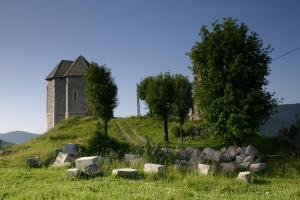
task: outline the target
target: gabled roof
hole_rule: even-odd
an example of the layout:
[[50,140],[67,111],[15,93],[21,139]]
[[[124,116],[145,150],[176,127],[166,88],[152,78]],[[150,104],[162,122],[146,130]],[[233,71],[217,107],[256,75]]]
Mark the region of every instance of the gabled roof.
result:
[[50,73],[46,78],[46,80],[50,80],[54,78],[59,78],[75,76],[83,76],[85,70],[89,64],[89,63],[83,56],[79,56],[75,61],[63,60],[61,60],[58,64]]

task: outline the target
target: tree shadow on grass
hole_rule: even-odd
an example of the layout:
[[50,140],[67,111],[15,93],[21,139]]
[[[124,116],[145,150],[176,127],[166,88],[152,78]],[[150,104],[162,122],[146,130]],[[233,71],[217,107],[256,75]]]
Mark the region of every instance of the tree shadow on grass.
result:
[[266,185],[271,183],[272,182],[264,179],[258,178],[260,179],[255,179],[253,183],[259,185]]

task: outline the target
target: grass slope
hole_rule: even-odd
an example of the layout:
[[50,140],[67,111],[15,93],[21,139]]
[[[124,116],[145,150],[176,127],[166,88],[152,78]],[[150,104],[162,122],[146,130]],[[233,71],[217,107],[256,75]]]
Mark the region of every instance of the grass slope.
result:
[[[300,161],[288,156],[269,162],[270,169],[265,173],[256,175],[256,181],[252,184],[244,184],[236,180],[236,174],[232,175],[219,174],[215,176],[201,176],[195,171],[187,173],[182,173],[175,170],[173,166],[168,166],[166,173],[162,176],[147,175],[142,172],[143,163],[131,166],[114,158],[112,162],[103,166],[103,175],[89,179],[68,180],[63,177],[64,169],[57,169],[50,167],[44,167],[40,169],[29,169],[25,167],[25,158],[29,156],[40,156],[45,160],[50,152],[66,143],[75,143],[87,148],[94,139],[98,121],[91,117],[74,117],[62,122],[45,134],[22,145],[15,145],[8,148],[12,153],[8,155],[0,155],[0,199],[125,199],[170,199],[174,200],[191,199],[300,199]],[[159,120],[151,118],[114,118],[109,124],[109,135],[112,140],[121,144],[129,142],[116,123],[122,124],[123,129],[131,139],[142,145],[144,137],[152,143],[162,143],[162,124]],[[112,168],[131,167],[139,169],[140,177],[136,180],[118,178],[111,175]],[[184,144],[200,147],[210,146],[215,147],[222,145],[222,141],[197,138],[193,141],[187,138]],[[179,143],[179,139],[170,132],[170,142],[167,146],[176,147]],[[256,142],[260,147],[273,145],[264,145],[267,141],[260,140]],[[177,122],[170,122],[170,130],[175,126]]]

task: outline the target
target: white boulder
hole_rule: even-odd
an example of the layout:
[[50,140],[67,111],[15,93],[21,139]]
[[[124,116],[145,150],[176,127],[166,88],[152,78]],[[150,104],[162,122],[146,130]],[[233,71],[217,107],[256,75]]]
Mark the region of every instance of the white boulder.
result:
[[240,172],[237,177],[237,179],[244,182],[249,183],[253,182],[254,178],[254,177],[250,171],[246,171],[244,172]]
[[67,170],[66,170],[64,174],[65,174],[65,177],[71,178],[75,178],[79,176],[80,174],[80,170],[76,168],[72,168]]
[[163,173],[165,169],[164,165],[157,164],[147,163],[144,166],[144,172],[148,173],[152,173],[159,174]]
[[76,168],[85,173],[89,175],[93,175],[99,173],[100,171],[99,157],[97,156],[91,156],[89,157],[82,157],[78,159],[75,160],[75,162]]
[[200,164],[198,166],[198,171],[200,174],[207,175],[210,173],[214,173],[216,171],[216,167],[214,165]]
[[55,161],[52,166],[57,167],[59,167],[64,166],[64,162],[65,164],[68,160],[69,155],[65,153],[59,152],[57,156]]

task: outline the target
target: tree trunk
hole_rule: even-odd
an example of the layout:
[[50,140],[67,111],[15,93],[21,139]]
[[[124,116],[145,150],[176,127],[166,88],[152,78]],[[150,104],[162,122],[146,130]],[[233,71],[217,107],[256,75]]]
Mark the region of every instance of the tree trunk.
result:
[[169,143],[168,132],[168,117],[164,117],[164,141],[167,143]]
[[108,134],[108,122],[106,119],[104,122],[104,132],[107,137]]
[[180,121],[179,123],[180,134],[181,140],[181,146],[183,146],[183,135],[182,124]]

